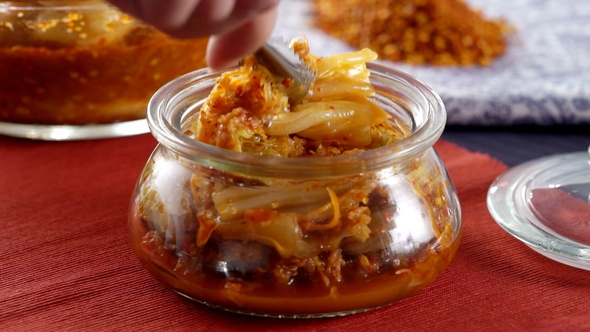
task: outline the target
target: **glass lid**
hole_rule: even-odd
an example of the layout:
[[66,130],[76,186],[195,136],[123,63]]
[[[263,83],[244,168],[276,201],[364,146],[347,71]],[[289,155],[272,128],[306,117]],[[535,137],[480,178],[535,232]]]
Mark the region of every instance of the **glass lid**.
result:
[[487,199],[488,209],[497,223],[510,234],[523,242],[536,251],[558,262],[590,271],[590,148],[588,152],[570,153],[545,157],[527,162],[510,169],[496,179],[489,189]]

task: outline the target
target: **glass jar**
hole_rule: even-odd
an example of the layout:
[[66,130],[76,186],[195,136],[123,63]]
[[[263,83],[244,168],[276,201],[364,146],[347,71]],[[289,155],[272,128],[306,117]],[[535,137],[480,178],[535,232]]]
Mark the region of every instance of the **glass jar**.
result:
[[[298,158],[265,157],[221,149],[195,140],[186,135],[188,124],[198,120],[200,108],[220,74],[201,70],[183,76],[167,84],[154,95],[148,107],[148,123],[153,134],[159,142],[139,178],[130,206],[128,222],[131,243],[137,255],[146,268],[162,282],[181,295],[208,305],[230,311],[272,317],[322,317],[352,314],[387,305],[418,292],[440,275],[452,261],[458,248],[461,231],[461,214],[458,199],[443,164],[433,148],[445,125],[446,113],[439,96],[414,78],[385,66],[368,63],[372,83],[376,90],[374,101],[386,110],[398,124],[412,129],[408,137],[390,145],[353,154],[326,157]],[[338,227],[345,218],[359,221],[352,229]],[[315,217],[324,219],[328,223],[310,226],[303,221]]]
[[156,90],[169,81],[185,73],[205,67],[205,50],[208,39],[184,40],[173,39],[117,10],[101,0],[19,0],[15,1],[0,1],[0,134],[37,139],[56,140],[98,138],[129,135],[147,132],[148,128],[145,120],[147,103]]

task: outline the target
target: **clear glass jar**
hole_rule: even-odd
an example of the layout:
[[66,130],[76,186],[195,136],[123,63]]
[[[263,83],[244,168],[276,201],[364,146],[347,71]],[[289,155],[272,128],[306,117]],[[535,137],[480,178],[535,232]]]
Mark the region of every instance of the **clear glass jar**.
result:
[[[221,149],[195,140],[185,134],[189,124],[197,120],[200,107],[214,85],[219,74],[200,70],[181,77],[167,84],[154,95],[148,107],[148,124],[159,143],[140,176],[130,206],[128,223],[131,243],[138,257],[148,270],[166,285],[183,296],[225,310],[256,315],[278,317],[322,317],[352,314],[387,305],[418,292],[440,275],[452,261],[458,248],[461,231],[461,214],[458,199],[443,164],[433,148],[445,125],[446,113],[439,97],[425,85],[411,77],[385,66],[368,63],[372,81],[377,93],[374,100],[404,126],[412,127],[410,136],[390,145],[353,154],[328,157],[300,158],[263,157]],[[362,239],[337,225],[345,218],[357,218],[357,213],[366,215],[357,226],[365,228],[367,237]],[[328,221],[329,227],[312,227],[301,220],[316,217]]]
[[169,81],[185,73],[205,67],[205,51],[207,39],[187,40],[175,40],[115,9],[102,0],[21,0],[17,1],[0,1],[0,134],[37,139],[58,140],[95,138],[130,135],[149,131],[145,120],[147,103],[156,90]]

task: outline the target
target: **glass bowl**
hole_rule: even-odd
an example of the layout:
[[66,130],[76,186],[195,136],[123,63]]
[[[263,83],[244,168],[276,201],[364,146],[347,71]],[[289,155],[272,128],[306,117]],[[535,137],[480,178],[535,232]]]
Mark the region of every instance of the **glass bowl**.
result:
[[205,67],[205,50],[208,39],[184,40],[175,40],[134,19],[99,0],[25,0],[19,1],[0,1],[0,134],[36,139],[59,140],[96,138],[131,135],[149,131],[145,120],[147,103],[155,91],[169,81],[185,73]]
[[[159,280],[181,295],[216,308],[258,316],[304,318],[347,315],[385,306],[416,293],[437,278],[453,260],[459,244],[461,231],[461,214],[457,196],[441,160],[432,147],[444,128],[446,114],[440,98],[423,84],[411,77],[385,66],[369,63],[371,82],[377,91],[374,100],[402,125],[411,128],[411,135],[390,145],[353,154],[326,157],[302,158],[264,157],[222,149],[194,140],[185,134],[189,124],[197,120],[200,108],[220,74],[203,69],[183,76],[167,84],[154,95],[148,107],[148,122],[152,133],[159,142],[139,178],[130,206],[128,224],[131,243],[141,262]],[[332,226],[311,226],[301,220],[316,217],[331,221]]]
[[487,197],[488,208],[495,221],[510,234],[537,252],[558,262],[589,271],[590,269],[590,148],[585,152],[576,152],[546,156],[515,166],[499,176],[490,186]]

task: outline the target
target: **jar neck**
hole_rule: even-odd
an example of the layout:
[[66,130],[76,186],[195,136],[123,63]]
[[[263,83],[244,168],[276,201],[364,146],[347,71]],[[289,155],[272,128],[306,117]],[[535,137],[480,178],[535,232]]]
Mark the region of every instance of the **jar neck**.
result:
[[269,157],[231,151],[197,141],[185,134],[187,123],[197,121],[200,105],[208,96],[221,73],[203,69],[182,76],[168,83],[155,93],[148,106],[148,123],[153,134],[160,144],[187,159],[205,166],[224,171],[241,173],[256,177],[301,178],[325,178],[352,175],[377,171],[384,168],[407,163],[431,147],[441,135],[446,122],[446,112],[440,97],[423,83],[408,75],[383,65],[374,63],[367,63],[371,81],[376,91],[375,101],[394,117],[408,122],[412,133],[404,139],[385,146],[352,154],[326,157],[303,157],[299,158]]

